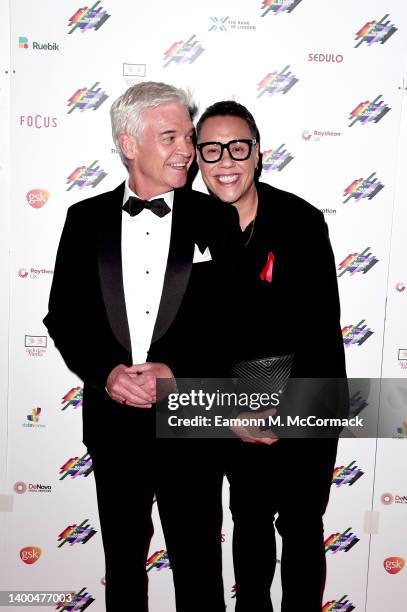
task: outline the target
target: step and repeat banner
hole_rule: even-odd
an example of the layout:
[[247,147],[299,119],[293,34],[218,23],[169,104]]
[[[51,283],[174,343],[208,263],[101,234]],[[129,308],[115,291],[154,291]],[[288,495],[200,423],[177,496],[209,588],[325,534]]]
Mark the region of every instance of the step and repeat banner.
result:
[[[235,99],[250,108],[260,128],[264,181],[302,196],[324,212],[335,253],[342,308],[342,327],[349,377],[404,379],[407,375],[407,277],[404,231],[407,221],[404,177],[407,154],[407,112],[404,107],[407,46],[407,6],[397,0],[361,0],[351,3],[320,0],[209,0],[193,3],[183,0],[149,3],[102,0],[94,3],[14,0],[9,14],[11,60],[8,74],[2,75],[1,103],[9,114],[12,149],[5,148],[2,172],[10,166],[9,179],[1,178],[5,191],[3,215],[11,217],[10,253],[2,250],[5,286],[10,278],[10,319],[1,325],[8,334],[8,380],[7,411],[3,403],[1,430],[7,433],[1,494],[5,544],[2,553],[1,589],[75,591],[74,604],[55,603],[54,609],[104,612],[104,561],[91,460],[81,442],[82,383],[66,367],[43,326],[57,245],[68,207],[77,201],[116,187],[126,175],[111,139],[109,113],[111,102],[132,84],[148,80],[163,81],[192,89],[200,111],[219,99]],[[325,522],[328,577],[323,612],[403,610],[406,606],[407,512],[407,414],[404,390],[393,387],[394,431],[389,440],[342,440],[332,481],[331,499]],[[154,506],[155,529],[148,561],[152,612],[175,611],[170,569],[157,511]],[[231,553],[232,522],[228,510],[228,493],[226,484],[223,536],[225,596],[228,610],[234,610],[234,580]],[[121,457],[112,455],[111,495],[117,500],[117,537],[129,541],[125,563],[131,562],[131,525],[121,524],[120,508],[131,496],[132,482],[125,491],[115,488],[114,472],[121,469]],[[352,385],[351,400],[355,415],[371,404],[370,389]],[[319,263],[298,252],[298,274],[317,274]],[[312,478],[313,467],[305,457],[298,457],[298,479]],[[307,532],[298,534],[298,559],[306,557]],[[82,300],[74,286],[66,286],[66,303]],[[271,589],[277,610],[281,592],[278,575]],[[300,514],[304,500],[297,497],[294,482],[291,499]],[[200,555],[191,533],[191,564]],[[324,334],[324,329],[309,329],[310,345],[315,335]],[[307,603],[298,592],[298,610],[307,610]],[[267,563],[268,551],[253,564]],[[205,190],[199,176],[194,187]],[[253,537],[262,538],[260,525]]]

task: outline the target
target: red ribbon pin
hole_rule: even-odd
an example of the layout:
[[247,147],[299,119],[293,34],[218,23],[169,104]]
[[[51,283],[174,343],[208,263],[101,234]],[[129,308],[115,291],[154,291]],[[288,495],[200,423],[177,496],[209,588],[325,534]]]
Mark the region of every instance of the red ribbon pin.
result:
[[260,274],[260,276],[261,280],[265,281],[272,282],[273,267],[275,259],[275,258],[271,250],[268,254],[267,261],[263,269]]

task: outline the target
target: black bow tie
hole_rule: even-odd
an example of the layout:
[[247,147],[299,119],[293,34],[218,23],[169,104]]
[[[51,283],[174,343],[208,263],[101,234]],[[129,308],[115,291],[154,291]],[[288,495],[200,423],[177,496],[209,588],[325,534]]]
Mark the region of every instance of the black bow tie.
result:
[[126,203],[124,204],[123,209],[131,216],[137,215],[144,209],[150,210],[159,217],[163,217],[168,214],[171,210],[163,198],[153,199],[155,200],[149,201],[140,199],[134,196],[130,196]]

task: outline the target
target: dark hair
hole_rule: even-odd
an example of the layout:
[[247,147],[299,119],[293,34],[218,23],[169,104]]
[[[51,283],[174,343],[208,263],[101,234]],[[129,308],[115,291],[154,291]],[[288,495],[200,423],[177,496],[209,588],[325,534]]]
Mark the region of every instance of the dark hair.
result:
[[207,108],[202,115],[199,120],[196,127],[197,137],[198,140],[204,122],[211,117],[218,116],[234,116],[239,117],[246,121],[249,127],[253,137],[255,137],[258,143],[260,140],[260,135],[255,121],[253,116],[246,107],[232,100],[226,100],[217,102]]

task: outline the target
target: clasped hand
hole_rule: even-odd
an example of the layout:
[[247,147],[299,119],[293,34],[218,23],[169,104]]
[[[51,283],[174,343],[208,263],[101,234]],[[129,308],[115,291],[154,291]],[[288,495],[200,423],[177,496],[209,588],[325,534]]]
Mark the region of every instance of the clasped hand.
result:
[[109,374],[106,384],[106,390],[111,398],[117,402],[138,408],[149,409],[157,400],[157,379],[174,379],[173,375],[169,367],[163,363],[147,362],[148,363],[138,364],[128,367],[123,364],[116,366]]

